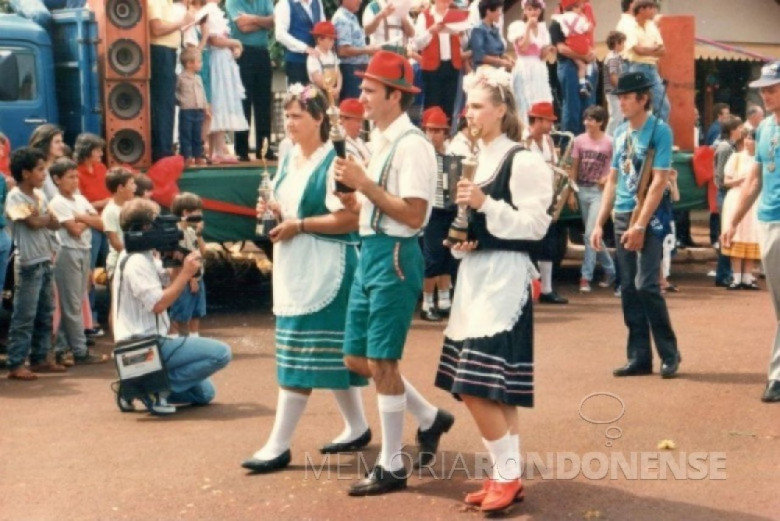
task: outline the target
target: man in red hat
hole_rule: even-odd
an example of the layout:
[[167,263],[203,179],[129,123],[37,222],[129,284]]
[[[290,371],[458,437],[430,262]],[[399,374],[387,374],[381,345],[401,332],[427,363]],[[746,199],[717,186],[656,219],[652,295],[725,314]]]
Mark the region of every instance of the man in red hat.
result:
[[367,165],[371,156],[369,148],[361,138],[360,133],[363,127],[364,115],[364,110],[363,106],[358,99],[353,98],[349,98],[342,101],[339,106],[339,121],[346,135],[346,152],[358,159],[365,165]]
[[449,316],[451,306],[452,276],[456,269],[457,264],[449,249],[443,246],[450,226],[456,215],[455,206],[448,195],[450,187],[448,174],[450,162],[455,157],[446,155],[449,126],[447,116],[440,107],[430,107],[423,112],[422,121],[422,128],[433,145],[437,158],[437,184],[431,216],[423,234],[423,252],[425,260],[425,278],[423,284],[423,301],[420,318],[427,321],[438,322],[445,316]]
[[[550,102],[539,102],[531,106],[528,115],[529,120],[528,135],[525,144],[528,149],[541,154],[547,163],[557,165],[558,157],[550,133],[557,118],[553,106]],[[553,265],[558,237],[557,223],[551,223],[547,233],[541,242],[541,249],[535,256],[541,276],[541,287],[540,303],[553,304],[568,304],[568,299],[557,294],[552,287],[552,279]]]
[[349,193],[341,197],[345,206],[359,213],[359,231],[362,242],[361,254],[350,295],[344,346],[345,363],[350,370],[373,379],[377,390],[382,430],[382,449],[376,465],[365,479],[354,484],[348,493],[354,496],[377,495],[406,487],[406,472],[402,450],[404,411],[408,408],[419,424],[417,435],[421,467],[433,461],[441,435],[449,430],[454,422],[453,415],[428,403],[401,374],[398,366],[423,282],[423,260],[418,238],[430,214],[436,186],[436,160],[433,148],[421,131],[414,126],[405,112],[419,89],[414,86],[412,67],[402,56],[388,51],[379,51],[374,55],[365,72],[357,73],[363,78],[361,99],[366,117],[376,124],[371,138],[372,158],[367,168],[351,157],[335,160],[335,180],[357,190],[357,197]]

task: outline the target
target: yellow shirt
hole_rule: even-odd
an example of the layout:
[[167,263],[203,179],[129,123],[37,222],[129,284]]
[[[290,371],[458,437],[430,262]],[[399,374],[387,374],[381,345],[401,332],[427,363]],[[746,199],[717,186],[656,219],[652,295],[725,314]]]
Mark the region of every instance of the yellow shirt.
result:
[[[177,12],[182,4],[176,7],[172,0],[147,0],[148,16],[149,22],[156,19],[166,22],[172,22],[179,18]],[[151,37],[150,42],[153,45],[157,45],[177,49],[181,48],[181,31],[176,30],[162,37]]]
[[649,20],[645,22],[644,26],[640,26],[638,23],[631,26],[626,35],[626,41],[624,51],[625,58],[630,62],[649,64],[656,65],[659,59],[657,56],[640,56],[634,50],[636,46],[645,47],[652,47],[659,44],[663,44],[663,40],[656,24],[653,21]]

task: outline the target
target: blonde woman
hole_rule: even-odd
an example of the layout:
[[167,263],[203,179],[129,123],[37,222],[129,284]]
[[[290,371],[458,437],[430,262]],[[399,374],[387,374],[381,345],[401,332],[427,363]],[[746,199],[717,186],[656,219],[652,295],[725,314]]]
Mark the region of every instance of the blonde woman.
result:
[[535,270],[527,251],[545,235],[551,220],[547,211],[552,199],[552,173],[541,156],[519,147],[520,128],[508,73],[499,69],[481,69],[463,79],[467,102],[466,115],[470,127],[480,130],[478,165],[473,182],[463,180],[458,183],[457,202],[472,208],[468,241],[453,247],[453,254],[462,259],[451,313],[435,384],[464,401],[478,427],[493,464],[492,474],[479,490],[466,496],[466,503],[480,506],[485,513],[504,510],[523,497],[521,474],[517,406],[533,407],[533,328],[530,286]]

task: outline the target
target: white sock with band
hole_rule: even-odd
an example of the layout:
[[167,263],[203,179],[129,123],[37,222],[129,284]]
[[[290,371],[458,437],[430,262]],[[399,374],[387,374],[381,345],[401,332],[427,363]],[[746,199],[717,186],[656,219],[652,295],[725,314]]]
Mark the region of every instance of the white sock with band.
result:
[[401,453],[402,446],[404,414],[406,406],[406,394],[387,395],[377,394],[382,431],[382,447],[377,463],[386,470],[393,471],[403,469],[404,461]]
[[279,389],[276,415],[271,433],[265,445],[252,456],[261,460],[269,460],[277,457],[290,448],[292,436],[308,401],[308,395]]
[[405,377],[401,377],[405,387],[407,407],[410,413],[414,416],[418,423],[419,427],[422,431],[428,430],[432,425],[436,417],[438,409],[428,402],[411,384]]
[[434,297],[433,293],[423,293],[423,302],[422,307],[423,311],[428,311],[434,308]]
[[508,482],[516,480],[520,478],[520,468],[517,453],[517,446],[514,442],[511,435],[507,432],[501,438],[491,441],[486,441],[486,445],[491,453],[492,457],[495,462],[493,470],[493,480],[500,482]]
[[355,440],[367,430],[368,426],[364,411],[360,387],[351,387],[347,389],[332,391],[336,400],[339,409],[345,422],[345,429],[333,441],[333,443],[343,443]]
[[443,289],[439,288],[437,291],[438,305],[439,309],[444,310],[449,310],[451,307],[450,288]]

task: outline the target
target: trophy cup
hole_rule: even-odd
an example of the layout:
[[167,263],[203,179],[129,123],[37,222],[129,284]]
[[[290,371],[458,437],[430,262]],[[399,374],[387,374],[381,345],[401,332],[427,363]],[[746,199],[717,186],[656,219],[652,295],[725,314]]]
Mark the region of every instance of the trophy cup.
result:
[[[328,74],[324,79],[326,89],[326,93],[330,105],[326,113],[330,121],[330,128],[329,137],[338,157],[346,160],[346,136],[340,124],[339,119],[340,114],[331,91],[332,88],[335,84],[335,78]],[[336,192],[343,193],[350,193],[356,190],[336,180]]]
[[[445,243],[450,247],[466,241],[468,237],[468,227],[470,211],[468,205],[462,204],[458,204],[456,217],[450,227]],[[476,144],[482,132],[481,128],[470,127],[469,132],[472,144],[470,151],[470,155],[462,160],[461,176],[460,179],[473,181],[478,163],[476,158],[477,148]]]
[[255,234],[258,238],[267,239],[271,230],[276,227],[278,223],[276,218],[272,211],[268,208],[268,204],[271,199],[273,189],[267,165],[266,156],[269,147],[268,138],[264,138],[261,154],[263,169],[260,184],[258,190],[260,199],[266,203],[266,210],[262,215],[258,216],[256,225]]

